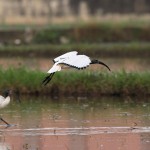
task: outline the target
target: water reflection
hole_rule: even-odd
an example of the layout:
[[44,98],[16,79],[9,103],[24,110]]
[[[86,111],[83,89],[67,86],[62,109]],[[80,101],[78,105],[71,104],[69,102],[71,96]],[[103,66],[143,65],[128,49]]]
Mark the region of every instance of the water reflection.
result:
[[1,129],[0,136],[0,150],[10,149],[21,150],[27,149],[36,150],[36,149],[43,150],[48,150],[52,149],[59,150],[74,150],[78,149],[83,150],[97,150],[101,149],[110,150],[115,150],[119,149],[124,150],[128,149],[137,150],[149,150],[150,144],[150,117],[149,113],[150,109],[150,99],[145,99],[141,98],[137,99],[125,98],[113,98],[89,99],[80,99],[76,100],[72,98],[56,100],[52,100],[48,97],[43,98],[39,97],[24,97],[21,104],[13,102],[6,109],[1,111],[3,117],[11,123],[17,125],[6,129],[2,122],[0,128]]

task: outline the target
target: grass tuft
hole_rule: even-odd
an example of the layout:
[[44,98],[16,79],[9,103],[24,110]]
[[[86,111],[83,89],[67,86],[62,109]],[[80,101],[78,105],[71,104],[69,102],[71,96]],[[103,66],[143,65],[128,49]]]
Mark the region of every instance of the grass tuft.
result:
[[42,81],[46,75],[47,74],[42,72],[35,70],[37,71],[26,70],[28,69],[23,68],[13,69],[15,68],[10,68],[6,70],[0,69],[0,90],[8,88],[18,89],[22,94],[31,94],[29,93],[36,94],[49,94],[53,96],[61,96],[59,95],[68,96],[85,96],[89,95],[93,96],[108,95],[130,95],[128,96],[150,95],[150,72],[146,72],[140,73],[135,72],[127,73],[126,71],[116,72],[99,72],[81,71],[59,72],[55,75],[50,83],[46,86],[41,85]]

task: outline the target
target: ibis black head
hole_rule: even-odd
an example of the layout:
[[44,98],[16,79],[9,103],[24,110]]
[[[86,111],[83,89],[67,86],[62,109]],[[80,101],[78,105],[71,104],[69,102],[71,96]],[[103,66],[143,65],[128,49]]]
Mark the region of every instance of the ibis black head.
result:
[[3,94],[6,99],[7,96],[11,96],[9,95],[13,92],[9,89],[8,89],[4,91]]
[[5,91],[4,89],[3,95],[5,99],[6,97],[11,95],[15,95],[16,98],[15,99],[20,103],[21,102],[20,99],[20,94],[19,90],[14,90],[6,89]]

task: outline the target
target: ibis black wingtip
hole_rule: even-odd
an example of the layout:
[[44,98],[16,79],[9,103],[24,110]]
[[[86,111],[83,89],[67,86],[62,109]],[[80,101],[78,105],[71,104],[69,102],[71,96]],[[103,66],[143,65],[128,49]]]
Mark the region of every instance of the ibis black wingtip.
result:
[[51,80],[54,74],[54,73],[51,74],[45,77],[43,81],[42,80],[42,85],[44,85],[44,86],[48,84]]

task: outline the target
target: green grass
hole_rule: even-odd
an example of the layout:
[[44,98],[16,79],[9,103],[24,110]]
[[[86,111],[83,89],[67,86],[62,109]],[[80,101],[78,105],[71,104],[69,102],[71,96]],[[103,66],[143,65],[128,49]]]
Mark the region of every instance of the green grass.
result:
[[[27,43],[26,39],[29,37],[27,36],[31,37],[30,44],[36,43],[36,44],[40,43],[41,44],[59,44],[66,43],[70,44],[83,43],[92,43],[113,42],[137,42],[135,41],[142,42],[146,42],[150,41],[150,21],[142,22],[144,21],[138,21],[138,22],[130,20],[131,21],[123,21],[117,22],[113,21],[106,21],[96,22],[94,21],[90,23],[80,22],[82,23],[66,24],[49,24],[41,26],[40,27],[35,25],[31,26],[25,25],[18,25],[14,26],[4,25],[0,25],[0,34],[1,32],[2,36],[0,39],[2,43],[11,44],[17,39],[21,39],[22,43]],[[27,33],[25,29],[30,28],[30,33]]]
[[9,88],[14,89],[18,89],[20,93],[25,94],[39,94],[43,95],[45,94],[49,94],[52,96],[93,96],[110,95],[114,95],[121,96],[119,95],[131,96],[150,95],[150,72],[136,73],[137,72],[128,73],[124,71],[118,72],[92,72],[86,71],[64,72],[59,72],[55,75],[50,83],[46,86],[41,85],[42,81],[46,75],[47,74],[39,71],[30,71],[24,68],[20,68],[16,69],[14,68],[10,68],[7,70],[0,69],[0,90]]
[[[117,22],[110,20],[98,22],[94,21],[91,23],[80,22],[72,24],[71,23],[57,24],[48,24],[40,27],[36,27],[36,25],[30,26],[31,32],[32,32],[31,36],[31,40],[28,44],[26,40],[28,34],[25,34],[25,30],[28,25],[16,25],[12,26],[6,25],[0,25],[1,29],[0,31],[2,35],[0,39],[1,43],[0,48],[0,57],[5,56],[18,56],[29,57],[30,55],[34,56],[54,57],[68,51],[76,50],[82,53],[84,53],[94,57],[98,55],[102,57],[134,57],[144,57],[150,58],[150,20],[142,20],[137,18],[136,16],[136,20],[133,19],[117,21]],[[14,42],[16,39],[21,39],[21,45],[15,45]]]
[[21,92],[25,92],[36,91],[38,89],[39,89],[40,82],[42,78],[42,73],[38,71],[28,71],[27,69],[23,68],[10,68],[6,70],[0,69],[0,89],[13,88],[21,89],[23,91]]
[[62,26],[61,28],[58,26],[57,25],[54,29],[50,26],[44,29],[38,30],[35,33],[33,37],[33,43],[50,43],[55,44],[64,42],[60,39],[63,37],[63,38],[67,39],[67,43],[91,43],[110,42],[119,42],[144,41],[142,42],[149,41],[150,39],[150,24],[148,25],[142,24],[144,25],[133,24],[135,25],[129,24],[123,24],[125,25],[120,24],[106,23],[92,23],[88,24],[89,23],[82,25],[74,25],[66,27]]
[[54,57],[62,54],[69,51],[75,50],[85,54],[89,55],[93,57],[97,56],[110,57],[145,57],[149,58],[150,56],[150,43],[146,43],[133,42],[129,43],[110,43],[90,44],[86,43],[80,44],[45,44],[47,45],[42,44],[38,45],[38,44],[31,45],[11,46],[1,46],[0,49],[0,56],[16,56],[29,57],[30,53],[31,54],[37,57]]

